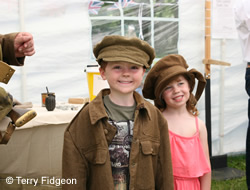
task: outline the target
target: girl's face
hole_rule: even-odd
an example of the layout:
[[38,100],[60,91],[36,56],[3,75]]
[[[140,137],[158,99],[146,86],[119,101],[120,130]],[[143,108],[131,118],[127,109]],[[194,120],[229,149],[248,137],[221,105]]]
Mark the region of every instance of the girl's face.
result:
[[178,108],[184,106],[186,107],[186,103],[189,99],[190,95],[190,89],[188,81],[186,80],[184,76],[180,75],[169,83],[166,87],[162,95],[162,97],[166,104],[168,108],[170,107],[174,108]]

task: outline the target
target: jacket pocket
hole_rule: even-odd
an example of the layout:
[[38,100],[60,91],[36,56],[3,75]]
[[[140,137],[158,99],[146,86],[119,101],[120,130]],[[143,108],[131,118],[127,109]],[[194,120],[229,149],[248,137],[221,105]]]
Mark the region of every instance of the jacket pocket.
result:
[[139,144],[141,144],[142,152],[144,155],[157,155],[159,151],[160,143],[149,141],[143,141]]
[[108,149],[101,147],[93,147],[90,149],[86,150],[82,150],[83,155],[84,155],[88,162],[90,162],[92,164],[104,164],[106,162],[108,155]]
[[109,156],[109,152],[107,148],[103,146],[97,145],[92,146],[86,149],[82,149],[83,153],[82,153],[85,158],[87,162],[85,173],[86,174],[85,179],[87,183],[85,188],[83,189],[89,189],[93,190],[102,189],[108,190],[113,189],[113,183],[112,172],[110,163],[109,159],[107,159]]
[[158,156],[160,145],[160,143],[159,142],[149,141],[141,141],[140,144],[141,150],[139,156],[137,172],[136,177],[136,185],[137,189],[155,189],[155,177],[157,170]]

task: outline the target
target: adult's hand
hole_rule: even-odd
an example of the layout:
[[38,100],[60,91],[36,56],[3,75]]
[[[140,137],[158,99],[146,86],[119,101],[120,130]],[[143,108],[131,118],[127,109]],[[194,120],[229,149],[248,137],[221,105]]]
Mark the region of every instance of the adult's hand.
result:
[[18,59],[18,57],[31,56],[35,54],[34,44],[33,37],[30,33],[26,32],[19,32],[16,36],[14,42],[15,55]]

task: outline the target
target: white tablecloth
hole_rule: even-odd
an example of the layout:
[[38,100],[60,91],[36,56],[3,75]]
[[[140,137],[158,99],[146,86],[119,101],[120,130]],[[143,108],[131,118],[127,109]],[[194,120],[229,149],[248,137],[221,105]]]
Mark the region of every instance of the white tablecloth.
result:
[[[53,111],[48,111],[43,107],[35,106],[31,109],[33,109],[37,112],[37,116],[32,120],[20,128],[16,128],[7,145],[0,145],[0,174],[8,174],[26,177],[56,176],[61,177],[62,154],[63,142],[63,137],[65,129],[73,118],[77,113],[79,111],[80,107],[75,110],[66,110],[56,109]],[[6,118],[0,122],[0,131],[5,131],[9,120]],[[75,105],[73,108],[75,109]]]

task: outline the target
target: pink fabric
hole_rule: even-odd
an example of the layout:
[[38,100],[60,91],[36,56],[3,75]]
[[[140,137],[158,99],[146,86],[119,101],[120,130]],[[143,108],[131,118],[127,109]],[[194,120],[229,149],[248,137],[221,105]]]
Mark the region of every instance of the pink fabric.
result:
[[200,190],[200,183],[199,178],[195,177],[197,178],[186,178],[174,177],[174,190]]
[[200,140],[199,136],[198,117],[195,118],[196,126],[197,131],[194,136],[190,137],[184,137],[176,134],[169,130],[169,134],[171,146],[172,161],[173,167],[173,172],[175,183],[175,189],[185,189],[196,190],[200,189],[199,177],[211,171],[209,164],[205,156]]

